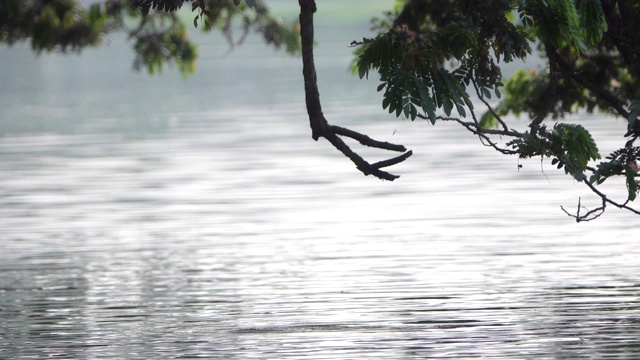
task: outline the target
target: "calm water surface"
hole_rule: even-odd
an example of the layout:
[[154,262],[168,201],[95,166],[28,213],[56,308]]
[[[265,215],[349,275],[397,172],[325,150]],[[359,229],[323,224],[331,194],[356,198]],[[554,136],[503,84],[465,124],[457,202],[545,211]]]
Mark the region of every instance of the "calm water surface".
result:
[[[248,46],[222,58],[223,48],[204,44],[198,74],[185,82],[173,70],[154,78],[130,73],[131,53],[118,40],[105,49],[85,52],[82,57],[32,56],[27,48],[0,49],[2,86],[0,108],[0,358],[226,358],[299,358],[330,359],[393,358],[608,358],[631,359],[640,357],[640,251],[637,246],[638,218],[613,209],[595,223],[577,224],[563,214],[559,206],[574,210],[581,196],[586,207],[599,205],[584,188],[539,160],[517,162],[478,145],[478,140],[455,126],[395,120],[382,113],[374,84],[346,77],[351,37],[343,43],[326,43],[318,49],[318,68],[326,114],[329,120],[414,149],[415,156],[393,169],[403,176],[391,184],[363,176],[327,143],[311,140],[304,107],[299,59],[286,58],[260,46]],[[612,151],[619,145],[622,121],[575,118],[594,128],[594,136]],[[387,155],[364,149],[362,153],[374,159]]]

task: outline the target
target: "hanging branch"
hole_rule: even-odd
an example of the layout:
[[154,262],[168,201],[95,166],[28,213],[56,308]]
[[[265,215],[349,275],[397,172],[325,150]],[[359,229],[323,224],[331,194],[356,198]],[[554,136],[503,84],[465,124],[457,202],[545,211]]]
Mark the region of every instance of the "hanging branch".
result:
[[[326,139],[354,163],[359,170],[366,175],[372,175],[384,180],[392,181],[400,176],[382,170],[380,169],[402,162],[413,154],[403,146],[374,140],[366,135],[341,127],[330,125],[323,115],[321,105],[317,83],[317,75],[315,69],[313,50],[314,32],[313,15],[317,9],[315,0],[299,0],[300,10],[300,28],[306,105],[312,131],[312,138],[317,141],[321,137]],[[392,151],[403,152],[403,154],[390,159],[372,164],[368,162],[356,153],[338,136],[346,136],[359,141],[362,145]]]

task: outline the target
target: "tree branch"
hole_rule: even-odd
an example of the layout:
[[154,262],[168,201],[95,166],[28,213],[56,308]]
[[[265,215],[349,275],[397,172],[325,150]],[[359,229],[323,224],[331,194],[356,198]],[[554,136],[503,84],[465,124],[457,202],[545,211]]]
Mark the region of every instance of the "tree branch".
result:
[[640,215],[640,211],[629,206],[626,204],[630,201],[628,200],[624,203],[619,203],[610,199],[607,195],[603,193],[594,186],[594,185],[587,181],[583,182],[596,194],[601,197],[603,201],[619,208],[628,210],[635,214]]
[[399,145],[386,142],[379,141],[372,139],[368,136],[349,129],[333,125],[331,125],[331,129],[338,135],[346,136],[359,141],[362,145],[393,151],[404,152],[408,150],[402,145]]
[[575,215],[571,214],[561,206],[561,209],[568,215],[576,220],[576,222],[583,222],[590,221],[595,219],[604,213],[606,208],[607,204],[610,204],[621,209],[627,210],[635,214],[640,215],[640,210],[628,206],[629,200],[623,203],[617,202],[611,199],[605,194],[595,187],[594,185],[587,181],[585,181],[586,186],[590,188],[591,191],[600,197],[602,201],[602,205],[594,209],[587,211],[587,213],[581,215],[580,211],[582,207],[579,199],[577,211]]
[[[322,111],[315,67],[313,48],[314,30],[313,15],[317,9],[315,0],[299,0],[300,10],[300,29],[302,50],[303,70],[305,89],[305,98],[307,110],[312,131],[312,138],[317,141],[322,136],[354,163],[359,170],[366,175],[372,175],[384,180],[394,181],[398,176],[379,169],[402,162],[412,155],[404,146],[375,140],[368,136],[349,129],[329,124]],[[358,141],[363,145],[392,151],[405,152],[399,156],[373,164],[369,163],[351,149],[338,135],[349,137]]]

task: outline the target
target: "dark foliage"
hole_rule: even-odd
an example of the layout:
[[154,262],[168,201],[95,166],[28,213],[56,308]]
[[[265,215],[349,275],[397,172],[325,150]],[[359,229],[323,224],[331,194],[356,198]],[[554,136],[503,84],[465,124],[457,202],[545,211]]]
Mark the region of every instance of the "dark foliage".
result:
[[151,9],[162,11],[171,12],[181,8],[185,1],[186,0],[130,0],[132,7],[136,8],[140,8],[143,15],[147,15]]

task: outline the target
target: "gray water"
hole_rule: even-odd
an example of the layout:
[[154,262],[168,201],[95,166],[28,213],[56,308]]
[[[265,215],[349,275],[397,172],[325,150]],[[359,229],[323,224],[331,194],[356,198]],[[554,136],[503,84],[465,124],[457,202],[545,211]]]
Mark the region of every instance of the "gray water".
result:
[[[637,246],[638,218],[614,208],[594,223],[577,224],[559,209],[575,210],[580,197],[584,206],[599,205],[587,190],[548,164],[505,157],[480,145],[477,139],[454,125],[403,121],[381,112],[375,81],[360,81],[345,74],[351,57],[347,45],[362,29],[346,29],[343,42],[319,39],[318,68],[324,111],[331,122],[410,147],[416,155],[392,169],[403,176],[393,184],[363,176],[327,142],[311,140],[303,99],[300,60],[277,54],[257,43],[228,54],[215,42],[203,44],[198,73],[185,81],[170,68],[159,78],[130,72],[131,52],[118,38],[104,49],[85,51],[81,57],[52,55],[35,57],[27,47],[0,48],[0,174],[0,358],[129,358],[266,358],[360,359],[365,358],[606,358],[631,359],[640,357],[640,251]],[[603,154],[620,145],[624,121],[577,116],[603,145]],[[388,154],[362,149],[367,158],[381,159]]]

